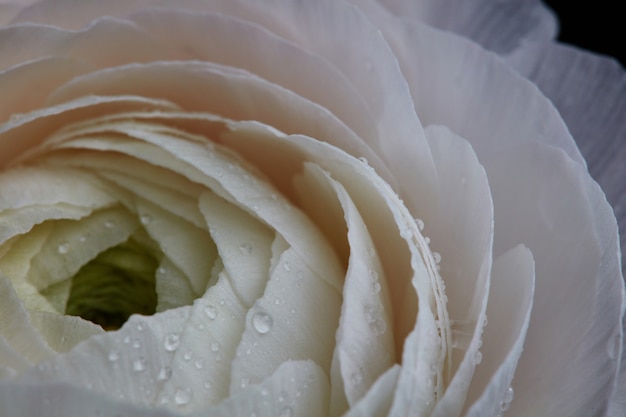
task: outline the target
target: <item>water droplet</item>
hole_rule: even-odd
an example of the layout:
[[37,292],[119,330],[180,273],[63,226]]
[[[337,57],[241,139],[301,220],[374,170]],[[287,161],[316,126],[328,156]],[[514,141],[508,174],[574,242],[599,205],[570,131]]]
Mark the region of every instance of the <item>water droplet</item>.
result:
[[183,356],[184,360],[187,361],[191,360],[193,356],[192,352],[191,351],[187,351]]
[[211,389],[212,387],[212,386],[211,382],[207,381],[205,381],[203,385],[203,386],[207,391]]
[[291,270],[291,266],[289,262],[285,262],[283,265],[284,270],[287,272],[289,272]]
[[165,350],[171,352],[177,350],[180,345],[180,337],[175,333],[170,333],[165,337],[164,346]]
[[179,406],[183,406],[189,404],[193,396],[192,388],[188,387],[180,387],[178,388],[177,388],[174,394],[174,403]]
[[292,417],[294,412],[293,413],[293,409],[290,407],[284,407],[280,412],[279,417]]
[[68,253],[70,249],[71,245],[67,242],[63,242],[58,246],[57,250],[59,254],[64,255]]
[[278,398],[278,402],[283,403],[281,402],[285,402],[288,398],[288,393],[285,391],[281,391],[279,394]]
[[115,362],[120,358],[120,354],[119,350],[115,349],[113,349],[109,352],[108,356],[108,360],[111,362]]
[[136,326],[137,331],[143,331],[145,327],[144,323],[139,322]]
[[512,387],[508,387],[505,391],[500,406],[501,411],[506,411],[509,409],[512,402],[514,398],[514,391]]
[[141,346],[141,344],[139,340],[135,339],[133,342],[132,347],[136,349],[140,348]]
[[126,344],[130,343],[130,336],[125,336],[123,339],[123,343]]
[[137,372],[141,372],[145,370],[147,362],[146,361],[142,356],[134,361],[132,366],[134,371]]
[[158,381],[164,381],[169,380],[172,374],[172,370],[170,367],[164,366],[159,371],[157,378]]
[[202,369],[204,365],[204,363],[203,359],[199,358],[194,363],[195,368],[198,369]]
[[369,305],[365,305],[364,310],[365,318],[368,323],[372,323],[376,321],[379,317],[379,311],[378,307],[374,305],[368,304]]
[[425,225],[423,220],[416,218],[415,220],[420,231],[423,231]]
[[363,377],[361,372],[359,371],[355,372],[351,375],[351,380],[354,385],[360,385],[362,382]]
[[370,289],[373,295],[374,294],[378,294],[381,290],[381,284],[377,281],[370,283]]
[[220,350],[219,343],[215,341],[213,343],[212,341],[210,348],[212,352],[216,352]]
[[273,325],[273,318],[269,314],[262,312],[258,312],[253,315],[252,320],[252,324],[255,330],[260,334],[264,334],[268,333],[271,329]]
[[265,388],[261,390],[261,395],[265,397],[268,395],[269,395],[269,390]]
[[83,243],[86,242],[87,238],[87,237],[83,235],[84,236],[80,236],[79,238],[79,242]]
[[165,267],[160,267],[157,269],[157,273],[160,275],[164,275],[167,274],[168,271],[167,270]]
[[239,250],[242,254],[246,255],[250,255],[251,254],[253,249],[252,246],[248,243],[243,243],[239,246]]
[[110,229],[112,229],[115,225],[115,223],[113,221],[109,220],[104,223],[105,228]]
[[359,157],[358,160],[367,165],[370,163],[368,161],[367,158],[363,157]]
[[212,305],[209,305],[204,308],[204,312],[207,317],[211,320],[213,320],[217,317],[218,313],[218,311],[216,307]]
[[225,305],[225,301],[222,297],[219,301],[220,306],[224,306]]
[[477,350],[475,354],[474,360],[475,358],[475,364],[478,365],[482,362],[482,358],[483,356],[481,352]]
[[153,219],[151,215],[149,214],[142,214],[140,217],[140,222],[144,225],[148,225],[152,223]]
[[430,240],[431,241],[429,237],[424,237],[424,240],[426,244],[430,244]]
[[374,333],[375,334],[379,336],[383,335],[386,331],[387,327],[386,322],[382,317],[380,318],[379,318],[375,321],[369,324],[371,329]]
[[441,255],[437,252],[432,252],[433,258],[436,264],[439,264],[441,261]]
[[607,352],[611,360],[616,360],[620,351],[621,344],[621,340],[620,335],[619,333],[614,334],[609,340],[607,344]]
[[245,388],[249,385],[251,381],[250,378],[245,377],[241,379],[240,384],[241,388]]
[[222,358],[223,357],[219,354],[215,356],[215,361],[217,362],[221,362]]

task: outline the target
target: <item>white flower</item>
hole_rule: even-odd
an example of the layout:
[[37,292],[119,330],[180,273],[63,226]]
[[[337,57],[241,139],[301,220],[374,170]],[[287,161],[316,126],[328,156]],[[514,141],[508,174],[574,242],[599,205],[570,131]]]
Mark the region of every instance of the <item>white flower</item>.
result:
[[[166,415],[371,416],[621,415],[619,392],[625,390],[624,372],[620,375],[624,290],[615,217],[553,104],[509,65],[534,78],[549,93],[551,85],[536,72],[542,56],[553,47],[554,19],[539,5],[515,4],[518,26],[505,19],[484,22],[477,2],[456,3],[461,9],[452,15],[440,2],[296,0],[114,0],[106,1],[48,0],[31,6],[0,4],[0,44],[0,375],[0,416]],[[423,21],[465,35],[502,55],[506,61],[464,38],[425,25]],[[482,5],[497,16],[504,5]]]

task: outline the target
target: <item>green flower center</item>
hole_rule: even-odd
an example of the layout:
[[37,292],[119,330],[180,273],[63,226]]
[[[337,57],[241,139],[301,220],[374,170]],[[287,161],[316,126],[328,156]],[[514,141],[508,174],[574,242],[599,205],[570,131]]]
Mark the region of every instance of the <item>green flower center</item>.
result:
[[131,238],[126,242],[100,253],[95,259],[84,265],[72,279],[70,291],[64,314],[79,316],[94,323],[101,325],[105,330],[115,330],[120,328],[132,314],[150,315],[155,313],[157,302],[157,296],[155,284],[155,276],[158,265],[158,260],[150,251]]

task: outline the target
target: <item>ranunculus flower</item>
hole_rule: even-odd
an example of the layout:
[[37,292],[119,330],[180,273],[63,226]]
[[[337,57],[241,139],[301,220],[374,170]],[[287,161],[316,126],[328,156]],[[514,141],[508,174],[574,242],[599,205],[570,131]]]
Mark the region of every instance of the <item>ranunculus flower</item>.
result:
[[[563,83],[543,67],[559,70],[569,58],[605,68],[604,63],[553,44],[555,20],[545,8],[532,2],[320,0],[51,0],[32,5],[2,3],[0,9],[0,142],[0,416],[7,416],[418,416],[559,416],[624,415],[625,374],[620,372],[624,300],[616,219],[556,108],[524,74],[533,78],[570,117],[581,109],[577,100],[601,97],[590,93],[561,94],[578,74],[575,69]],[[610,95],[613,103],[623,103],[623,71],[619,95]],[[610,118],[594,117],[609,135]],[[597,98],[593,116],[606,109]]]

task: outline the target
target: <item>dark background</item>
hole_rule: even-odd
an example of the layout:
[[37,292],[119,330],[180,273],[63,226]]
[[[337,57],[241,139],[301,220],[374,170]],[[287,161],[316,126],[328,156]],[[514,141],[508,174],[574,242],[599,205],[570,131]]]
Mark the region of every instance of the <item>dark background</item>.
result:
[[607,0],[583,1],[544,0],[545,4],[549,6],[557,15],[560,23],[559,40],[565,43],[573,44],[595,52],[616,57],[621,63],[626,68],[626,12],[618,10],[618,5],[626,5],[624,2]]

